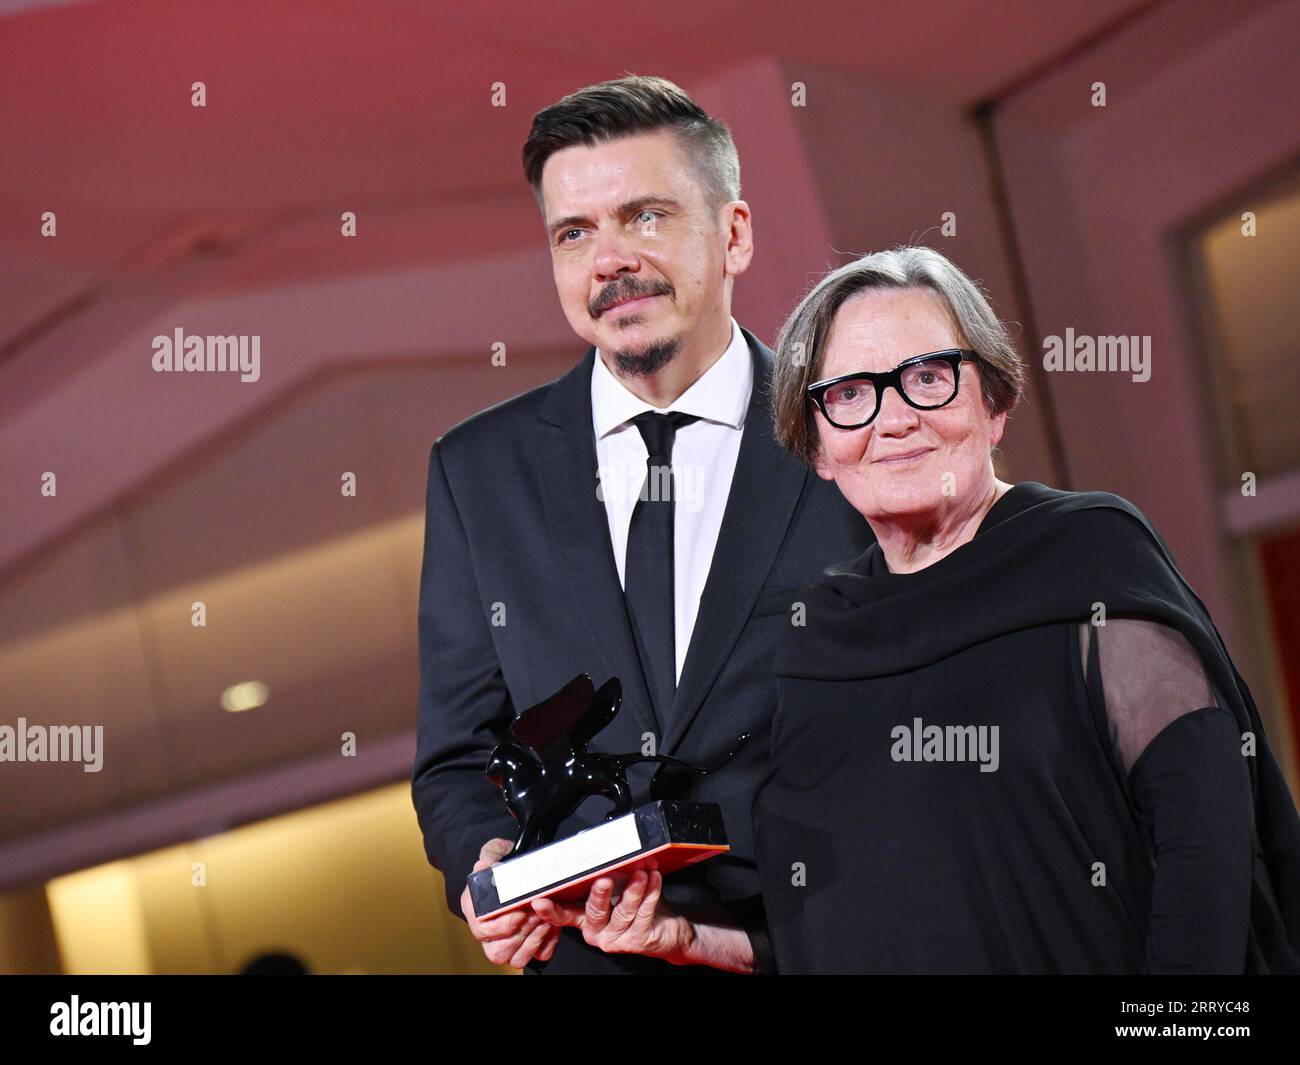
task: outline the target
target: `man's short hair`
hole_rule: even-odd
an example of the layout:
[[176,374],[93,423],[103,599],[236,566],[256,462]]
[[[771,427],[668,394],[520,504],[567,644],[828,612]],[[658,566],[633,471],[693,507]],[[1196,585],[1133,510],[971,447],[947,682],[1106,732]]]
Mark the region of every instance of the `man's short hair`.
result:
[[536,113],[522,152],[524,172],[540,205],[542,201],[542,171],[547,160],[558,150],[577,145],[591,146],[630,135],[668,129],[676,135],[686,158],[694,164],[707,202],[713,209],[740,197],[740,172],[738,155],[727,125],[707,114],[687,93],[670,81],[656,76],[631,75],[582,88]]

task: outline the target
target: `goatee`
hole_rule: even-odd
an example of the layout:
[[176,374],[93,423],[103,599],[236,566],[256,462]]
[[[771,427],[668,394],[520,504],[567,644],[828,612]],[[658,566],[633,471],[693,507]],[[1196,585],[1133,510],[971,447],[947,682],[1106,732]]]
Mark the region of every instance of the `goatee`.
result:
[[622,348],[611,353],[620,376],[633,377],[653,375],[669,363],[678,353],[681,341],[676,337],[663,340],[655,341],[640,349]]

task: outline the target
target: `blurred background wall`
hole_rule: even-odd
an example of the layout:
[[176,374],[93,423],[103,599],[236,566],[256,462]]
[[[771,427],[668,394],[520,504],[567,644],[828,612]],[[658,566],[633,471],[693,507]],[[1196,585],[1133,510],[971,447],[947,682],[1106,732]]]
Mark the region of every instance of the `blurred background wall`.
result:
[[[0,972],[235,972],[263,952],[291,952],[313,972],[494,971],[443,902],[439,875],[426,864],[409,796],[417,685],[416,608],[428,446],[458,419],[567,371],[585,352],[558,309],[538,212],[518,161],[533,112],[575,88],[631,71],[669,76],[733,129],[755,226],[755,263],[736,287],[735,317],[767,341],[814,277],[852,255],[908,242],[931,243],[984,283],[1031,367],[1030,391],[1002,442],[1001,477],[1121,493],[1152,517],[1220,627],[1295,786],[1300,676],[1300,101],[1294,71],[1300,8],[1294,0],[935,3],[812,0],[793,9],[669,0],[637,15],[586,0],[566,5],[337,0],[198,3],[183,0],[8,1],[0,14],[0,725],[103,725],[103,766],[0,762]],[[153,337],[184,334],[260,336],[260,376],[154,373]],[[1151,336],[1151,375],[1046,372],[1044,338],[1074,334]]]

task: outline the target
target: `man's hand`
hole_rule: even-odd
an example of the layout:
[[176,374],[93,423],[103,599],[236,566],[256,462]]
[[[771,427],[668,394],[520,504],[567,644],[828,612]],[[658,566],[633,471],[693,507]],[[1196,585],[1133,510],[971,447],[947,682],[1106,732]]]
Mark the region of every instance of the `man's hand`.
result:
[[617,903],[612,905],[614,882],[610,877],[599,877],[592,885],[585,906],[555,901],[549,898],[535,899],[532,904],[534,912],[557,931],[566,925],[579,928],[588,944],[609,953],[636,953],[660,958],[678,964],[692,964],[695,960],[690,957],[696,934],[695,924],[660,903],[663,875],[651,865],[648,872],[640,870],[633,873]]
[[[461,896],[461,906],[472,934],[479,940],[487,958],[495,964],[506,964],[521,969],[533,958],[544,961],[553,956],[560,934],[560,927],[553,926],[537,914],[525,908],[482,920],[475,915],[468,884]],[[472,871],[476,872],[494,865],[512,851],[514,845],[504,838],[494,838],[484,845]]]

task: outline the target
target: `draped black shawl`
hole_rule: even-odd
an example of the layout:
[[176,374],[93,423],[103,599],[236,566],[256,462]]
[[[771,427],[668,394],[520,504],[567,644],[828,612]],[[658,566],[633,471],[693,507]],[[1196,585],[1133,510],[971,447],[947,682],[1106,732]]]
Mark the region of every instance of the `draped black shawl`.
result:
[[[775,663],[780,693],[770,765],[754,804],[763,895],[780,971],[949,971],[1137,971],[1152,859],[1140,854],[1121,788],[1106,776],[1105,740],[1091,731],[1058,636],[1099,614],[1155,619],[1187,638],[1242,733],[1256,737],[1249,768],[1254,856],[1244,972],[1300,972],[1300,821],[1289,788],[1265,740],[1259,713],[1202,602],[1181,575],[1163,539],[1133,505],[1111,493],[1062,491],[1023,481],[998,500],[971,541],[925,569],[902,575],[887,571],[878,544],[801,590],[807,615],[792,627]],[[1003,759],[1020,758],[996,792],[976,780],[974,766],[945,766],[924,777],[881,758],[882,727],[900,723],[953,721],[973,701],[989,719],[1042,723],[1045,706],[1062,719],[1021,751],[1004,748]],[[1076,885],[1078,862],[1086,869],[1095,851],[1104,853],[1122,890],[1112,904]],[[968,808],[992,793],[1000,796],[978,820]],[[1061,933],[1055,917],[1063,911],[1080,926]],[[900,909],[901,930],[891,914],[875,911],[882,902]],[[900,843],[899,833],[930,833],[932,838]],[[952,840],[934,841],[951,824]]]

